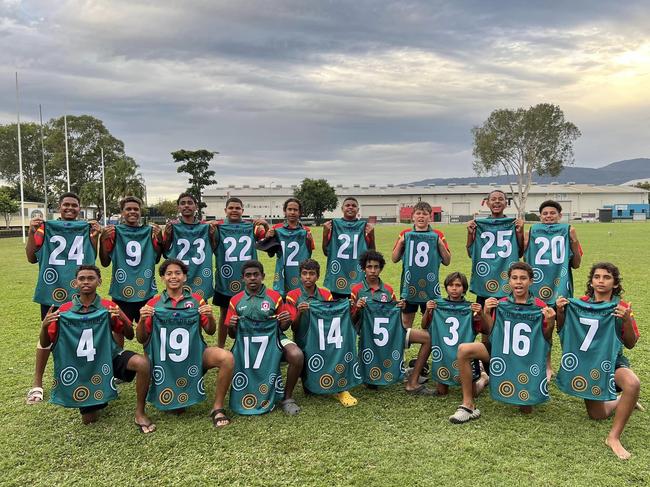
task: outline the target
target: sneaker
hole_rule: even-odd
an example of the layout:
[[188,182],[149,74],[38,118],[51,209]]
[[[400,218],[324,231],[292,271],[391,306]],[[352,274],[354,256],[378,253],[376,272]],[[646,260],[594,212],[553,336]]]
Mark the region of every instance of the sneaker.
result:
[[480,412],[478,408],[473,409],[460,405],[452,416],[449,417],[450,422],[454,424],[462,424],[474,419],[478,419],[480,416]]

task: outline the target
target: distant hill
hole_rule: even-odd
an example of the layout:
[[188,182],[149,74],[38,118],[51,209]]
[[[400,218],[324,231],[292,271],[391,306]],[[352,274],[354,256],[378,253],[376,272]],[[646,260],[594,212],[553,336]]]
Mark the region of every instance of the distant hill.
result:
[[[638,158],[614,162],[600,168],[567,167],[558,175],[554,177],[533,175],[533,181],[547,184],[553,182],[566,183],[571,182],[587,184],[623,184],[629,181],[644,179],[650,180],[650,158]],[[471,183],[486,184],[492,183],[503,184],[514,181],[512,177],[504,176],[449,178],[436,178],[426,179],[408,184],[423,185],[433,184],[444,185],[451,183],[460,184],[467,184]]]

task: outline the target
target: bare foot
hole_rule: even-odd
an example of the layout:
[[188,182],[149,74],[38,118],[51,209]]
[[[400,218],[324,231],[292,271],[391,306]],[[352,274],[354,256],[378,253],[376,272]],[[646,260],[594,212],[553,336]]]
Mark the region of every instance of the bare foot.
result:
[[99,416],[98,412],[91,412],[93,413],[82,414],[81,418],[84,425],[87,425],[98,421],[99,417]]
[[531,414],[533,410],[532,406],[519,406],[519,409],[521,413],[526,414]]
[[605,439],[606,445],[616,454],[618,458],[622,460],[626,460],[631,457],[631,453],[629,452],[623,447],[618,438],[611,438],[609,437]]
[[143,414],[135,414],[135,424],[141,433],[148,434],[153,432],[156,430],[156,426],[150,419],[147,415]]

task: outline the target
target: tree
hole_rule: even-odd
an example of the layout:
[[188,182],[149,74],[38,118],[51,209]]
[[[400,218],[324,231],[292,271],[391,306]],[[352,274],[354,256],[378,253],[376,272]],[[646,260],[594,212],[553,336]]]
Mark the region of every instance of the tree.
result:
[[316,179],[304,178],[299,187],[294,190],[294,196],[301,201],[304,216],[314,216],[317,225],[321,224],[323,220],[323,215],[325,211],[331,211],[335,209],[338,203],[335,189],[324,179]]
[[565,120],[563,111],[555,104],[539,104],[528,109],[520,108],[515,110],[501,109],[493,111],[483,125],[472,129],[474,140],[473,154],[475,158],[474,169],[477,174],[505,174],[515,177],[516,191],[513,187],[513,182],[509,183],[519,218],[523,216],[532,179],[533,172],[554,176],[559,174],[565,166],[573,163],[573,143],[581,134],[578,128],[572,123]]
[[[650,182],[646,181],[642,182],[640,182],[635,184],[634,186],[638,188],[645,189],[645,190],[650,191]],[[650,204],[650,192],[648,195],[648,201]]]
[[199,220],[202,216],[202,209],[208,205],[202,201],[202,192],[205,187],[216,184],[218,182],[212,178],[216,175],[215,171],[209,169],[209,163],[218,152],[209,151],[204,149],[192,151],[182,149],[171,153],[175,162],[182,163],[177,169],[177,173],[186,173],[190,175],[189,181],[190,186],[186,191],[193,195],[197,201],[198,214]]
[[178,212],[178,206],[176,202],[171,200],[163,200],[156,204],[154,207],[160,215],[165,217],[171,219],[177,216]]
[[19,211],[20,207],[19,203],[13,199],[12,192],[13,194],[13,189],[4,185],[3,187],[0,187],[0,214],[2,214],[5,220],[6,228],[9,229],[9,225],[13,215]]

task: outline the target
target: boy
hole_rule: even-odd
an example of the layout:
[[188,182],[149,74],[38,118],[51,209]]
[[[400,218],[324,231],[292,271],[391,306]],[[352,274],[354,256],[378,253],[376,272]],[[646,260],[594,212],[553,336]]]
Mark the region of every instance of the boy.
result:
[[[97,250],[97,241],[102,228],[95,220],[88,222],[77,221],[80,210],[80,198],[74,193],[67,192],[59,197],[60,220],[44,222],[39,214],[31,220],[25,249],[28,262],[39,265],[39,273],[33,300],[40,304],[42,321],[50,308],[55,310],[63,303],[68,301],[76,291],[74,287],[74,276],[78,266],[94,264]],[[30,405],[43,401],[43,376],[50,351],[43,348],[39,339],[36,349],[35,372],[32,386],[28,392],[26,402]]]
[[512,289],[512,295],[499,299],[491,297],[486,300],[483,312],[483,318],[490,340],[487,344],[481,343],[464,343],[459,346],[457,360],[459,365],[463,402],[449,419],[453,424],[460,424],[480,417],[480,411],[475,406],[473,398],[472,369],[471,362],[475,359],[490,363],[491,394],[494,399],[504,402],[517,405],[523,413],[530,413],[533,405],[548,400],[548,380],[541,374],[549,347],[548,343],[555,323],[555,312],[542,301],[530,295],[529,288],[533,278],[532,268],[527,263],[517,262],[509,268],[509,284]]
[[347,197],[342,204],[343,217],[329,221],[324,224],[322,245],[323,253],[328,257],[324,285],[333,291],[334,299],[349,299],[352,285],[362,281],[362,271],[358,264],[358,256],[369,249],[375,249],[374,226],[364,220],[358,219],[359,207],[357,199],[353,197]]
[[141,309],[136,332],[138,341],[143,344],[152,366],[154,380],[147,399],[160,409],[181,412],[187,406],[204,400],[203,373],[212,368],[219,368],[215,397],[210,415],[214,427],[221,428],[231,423],[224,409],[224,399],[232,378],[234,362],[231,352],[217,347],[206,347],[201,335],[201,329],[211,336],[216,332],[216,324],[211,305],[198,295],[185,289],[189,269],[181,260],[169,259],[160,264],[159,274],[165,286],[165,291],[149,300]]
[[451,254],[443,232],[432,229],[430,225],[432,208],[428,203],[421,201],[414,205],[412,218],[414,226],[401,232],[393,248],[392,261],[396,263],[403,259],[400,298],[405,300],[405,305],[403,309],[403,322],[405,327],[411,328],[418,308],[424,315],[426,302],[440,297],[439,272],[440,263],[446,266],[450,264]]
[[[79,292],[71,301],[64,303],[55,311],[52,307],[44,319],[39,341],[43,347],[53,347],[56,374],[52,402],[68,407],[76,401],[91,395],[90,389],[95,389],[93,394],[88,399],[95,404],[80,408],[83,425],[98,421],[98,412],[108,405],[102,399],[107,399],[111,395],[116,396],[113,381],[107,382],[108,375],[129,383],[136,377],[136,401],[135,423],[140,432],[147,434],[155,431],[156,427],[145,413],[145,402],[150,380],[150,370],[148,361],[141,355],[116,347],[111,333],[123,335],[130,339],[134,336],[132,325],[129,320],[112,301],[99,298],[96,291],[101,284],[100,269],[93,265],[80,265],[76,272],[76,284]],[[100,310],[109,310],[110,330],[101,329],[109,323],[102,321]],[[91,316],[101,322],[97,328],[90,328],[90,321],[84,321]],[[82,385],[81,376],[84,368],[92,377]],[[76,380],[69,384],[70,380],[66,378],[71,370],[75,371]],[[102,359],[112,360],[112,372],[107,363],[102,364]],[[71,393],[65,389],[67,385],[75,387],[75,391]],[[74,328],[84,328],[80,334]],[[95,370],[88,371],[91,364]],[[57,362],[64,361],[63,367]]]

